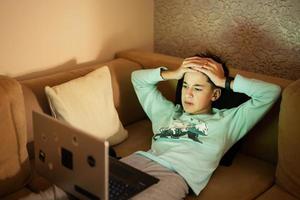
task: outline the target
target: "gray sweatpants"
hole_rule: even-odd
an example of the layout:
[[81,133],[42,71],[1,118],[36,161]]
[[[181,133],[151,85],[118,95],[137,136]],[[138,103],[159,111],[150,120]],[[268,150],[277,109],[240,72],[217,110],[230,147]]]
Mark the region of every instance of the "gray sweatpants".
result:
[[181,176],[174,172],[145,157],[134,153],[120,160],[138,169],[156,177],[161,180],[158,183],[151,186],[142,192],[133,197],[132,200],[177,200],[183,199],[186,195],[188,193],[189,189],[185,181]]
[[[134,153],[120,160],[138,169],[156,177],[161,180],[158,183],[151,186],[145,190],[133,197],[132,200],[179,200],[185,197],[189,190],[187,184],[181,176],[174,172],[145,157],[138,155]],[[66,193],[59,188],[55,186],[47,190],[39,193],[40,194],[33,193],[28,196],[20,199],[25,200],[66,200],[70,199],[66,194]]]

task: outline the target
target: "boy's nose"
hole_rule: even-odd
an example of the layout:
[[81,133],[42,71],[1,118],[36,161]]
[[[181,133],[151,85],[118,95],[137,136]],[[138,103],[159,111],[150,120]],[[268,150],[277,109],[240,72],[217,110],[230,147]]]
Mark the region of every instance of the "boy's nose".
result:
[[192,89],[188,88],[190,89],[187,89],[186,93],[186,97],[193,97]]

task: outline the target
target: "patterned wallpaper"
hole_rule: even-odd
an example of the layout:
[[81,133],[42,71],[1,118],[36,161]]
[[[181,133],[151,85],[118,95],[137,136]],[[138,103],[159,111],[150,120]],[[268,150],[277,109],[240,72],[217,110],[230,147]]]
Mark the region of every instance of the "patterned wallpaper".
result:
[[253,0],[249,1],[243,0],[155,0],[155,16],[154,25],[155,51],[161,53],[182,57],[187,57],[199,52],[209,51],[223,58],[229,66],[241,69],[294,80],[300,78],[300,0]]

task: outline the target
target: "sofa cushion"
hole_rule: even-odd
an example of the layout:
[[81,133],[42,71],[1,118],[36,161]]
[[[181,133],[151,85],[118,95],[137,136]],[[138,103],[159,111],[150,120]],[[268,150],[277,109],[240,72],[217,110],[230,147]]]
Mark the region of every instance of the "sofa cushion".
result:
[[298,199],[294,197],[284,190],[277,185],[275,185],[272,187],[264,193],[257,198],[256,200],[276,200],[274,199],[283,200],[296,200]]
[[299,121],[300,105],[300,78],[298,80],[289,85],[283,92],[279,117],[278,145],[279,155],[277,168],[276,173],[276,183],[284,189],[298,198],[300,198],[300,159],[299,155],[300,149],[300,125]]
[[106,139],[113,145],[122,142],[127,136],[127,132],[124,128],[119,119],[118,114],[114,106],[110,72],[107,66],[104,66],[89,73],[82,77],[77,78],[53,87],[46,86],[45,90],[53,116],[58,119],[66,122],[99,138]]
[[261,160],[245,155],[241,153],[238,153],[235,158],[232,165],[229,167],[219,166],[214,173],[211,178],[208,184],[200,194],[198,197],[190,194],[187,199],[189,200],[193,199],[204,200],[214,200],[218,199],[227,200],[237,199],[240,200],[253,199],[265,191],[270,188],[273,183],[275,170],[275,166],[271,164]]
[[30,176],[30,168],[27,150],[26,149],[26,121],[24,111],[24,104],[21,87],[19,83],[15,80],[11,78],[0,76],[0,131],[1,129],[0,136],[0,197],[2,196],[18,190],[26,184]]
[[124,157],[130,155],[130,154],[140,150],[146,151],[150,149],[152,137],[153,135],[151,123],[148,119],[144,119],[146,120],[141,120],[137,122],[130,125],[126,126],[126,128],[128,131],[128,137],[125,141],[120,144],[113,146],[117,154],[117,156]]
[[1,198],[1,200],[20,200],[20,199],[29,197],[32,193],[32,191],[31,191],[25,187],[21,189],[4,197]]

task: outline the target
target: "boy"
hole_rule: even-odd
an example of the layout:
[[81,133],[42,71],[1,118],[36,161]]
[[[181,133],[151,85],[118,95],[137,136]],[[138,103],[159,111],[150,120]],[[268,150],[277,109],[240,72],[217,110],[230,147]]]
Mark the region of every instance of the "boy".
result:
[[[165,68],[149,69],[136,71],[132,73],[132,82],[139,100],[144,110],[151,121],[154,134],[151,148],[148,152],[139,151],[121,160],[160,179],[159,183],[137,195],[132,199],[184,199],[190,188],[197,196],[208,182],[212,174],[217,167],[221,158],[228,149],[248,132],[262,117],[270,108],[280,95],[280,87],[276,85],[252,79],[248,79],[238,75],[232,81],[224,75],[223,65],[210,58],[192,57],[184,60],[181,66],[176,70],[168,70]],[[184,78],[181,97],[182,107],[174,104],[163,97],[156,87],[156,85],[159,81]],[[237,107],[230,109],[225,109],[219,110],[212,107],[212,102],[216,101],[221,95],[221,88],[247,94],[251,99]]]

